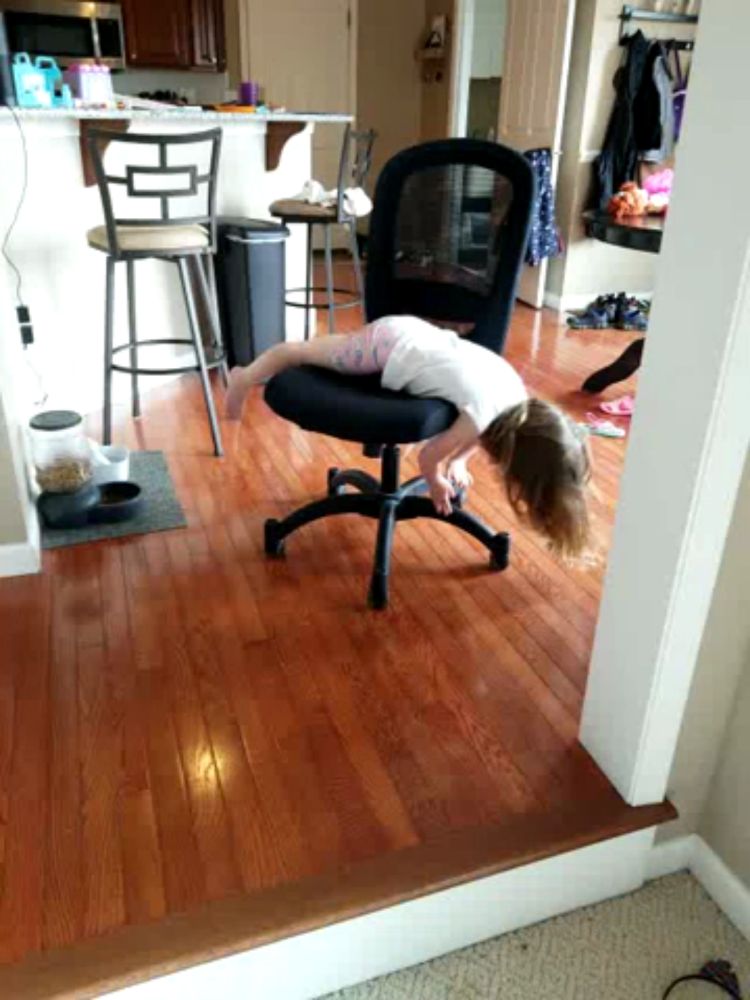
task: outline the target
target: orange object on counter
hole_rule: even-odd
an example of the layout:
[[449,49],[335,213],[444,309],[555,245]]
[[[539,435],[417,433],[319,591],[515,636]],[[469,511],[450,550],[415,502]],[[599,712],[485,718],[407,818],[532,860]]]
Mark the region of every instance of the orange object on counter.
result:
[[252,105],[224,104],[217,104],[213,106],[214,111],[228,113],[246,113],[251,114],[256,113],[256,106]]

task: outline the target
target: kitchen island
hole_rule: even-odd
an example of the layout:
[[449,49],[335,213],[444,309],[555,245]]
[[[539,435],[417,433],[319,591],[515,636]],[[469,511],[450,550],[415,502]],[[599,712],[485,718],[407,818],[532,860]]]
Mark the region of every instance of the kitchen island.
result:
[[[311,138],[314,127],[350,121],[349,116],[281,113],[256,114],[182,110],[11,110],[0,108],[0,148],[4,165],[0,197],[0,243],[24,197],[7,249],[21,275],[21,299],[31,310],[35,342],[29,353],[48,393],[47,406],[70,407],[86,413],[101,407],[104,300],[104,255],[87,247],[86,232],[103,220],[98,188],[90,183],[81,154],[80,132],[90,125],[150,133],[194,132],[221,125],[223,136],[217,200],[218,214],[269,219],[268,207],[275,199],[295,195],[311,175]],[[139,336],[146,337],[187,337],[187,321],[175,266],[148,259],[136,267]],[[0,330],[3,338],[20,338],[15,316],[15,274],[3,264],[5,273],[0,283]],[[300,228],[287,242],[287,286],[305,284],[305,237]],[[128,339],[124,266],[117,275],[115,336],[118,343]],[[287,337],[294,339],[302,335],[302,310],[287,310]],[[128,378],[115,377],[115,400],[127,398]],[[143,391],[158,384],[159,378],[143,378]]]

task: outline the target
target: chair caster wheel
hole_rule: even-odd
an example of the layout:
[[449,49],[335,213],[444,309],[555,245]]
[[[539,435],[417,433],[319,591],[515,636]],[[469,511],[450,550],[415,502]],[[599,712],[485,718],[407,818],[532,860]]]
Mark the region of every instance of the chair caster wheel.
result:
[[283,556],[285,547],[284,538],[280,536],[278,530],[280,523],[277,519],[267,519],[264,525],[264,547],[266,555],[273,557],[279,557]]
[[509,566],[510,546],[510,538],[508,534],[500,532],[492,540],[492,544],[489,562],[490,569],[494,571],[503,571]]
[[388,607],[388,582],[387,578],[379,574],[373,574],[368,595],[368,606],[374,610],[382,610]]
[[335,477],[341,472],[340,468],[329,468],[327,475],[327,490],[328,496],[334,496],[339,495],[344,492],[344,486],[335,486],[334,483]]

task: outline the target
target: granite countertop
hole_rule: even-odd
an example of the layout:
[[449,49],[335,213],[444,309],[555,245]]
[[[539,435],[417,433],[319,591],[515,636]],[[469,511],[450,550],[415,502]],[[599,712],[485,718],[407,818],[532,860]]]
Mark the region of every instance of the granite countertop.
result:
[[258,113],[206,111],[199,108],[174,108],[163,109],[73,108],[16,108],[14,112],[24,119],[44,120],[77,119],[100,119],[179,120],[196,117],[202,121],[219,122],[229,120],[235,123],[242,121],[254,124],[263,124],[271,122],[330,123],[345,123],[353,121],[353,116],[348,114],[304,112],[262,112]]

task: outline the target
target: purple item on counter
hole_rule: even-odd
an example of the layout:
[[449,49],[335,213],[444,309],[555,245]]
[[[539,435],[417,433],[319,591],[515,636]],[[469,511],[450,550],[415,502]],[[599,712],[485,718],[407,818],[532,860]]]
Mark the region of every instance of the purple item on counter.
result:
[[255,105],[259,104],[260,92],[260,87],[258,83],[253,81],[242,81],[239,86],[238,99],[240,104],[244,106]]

